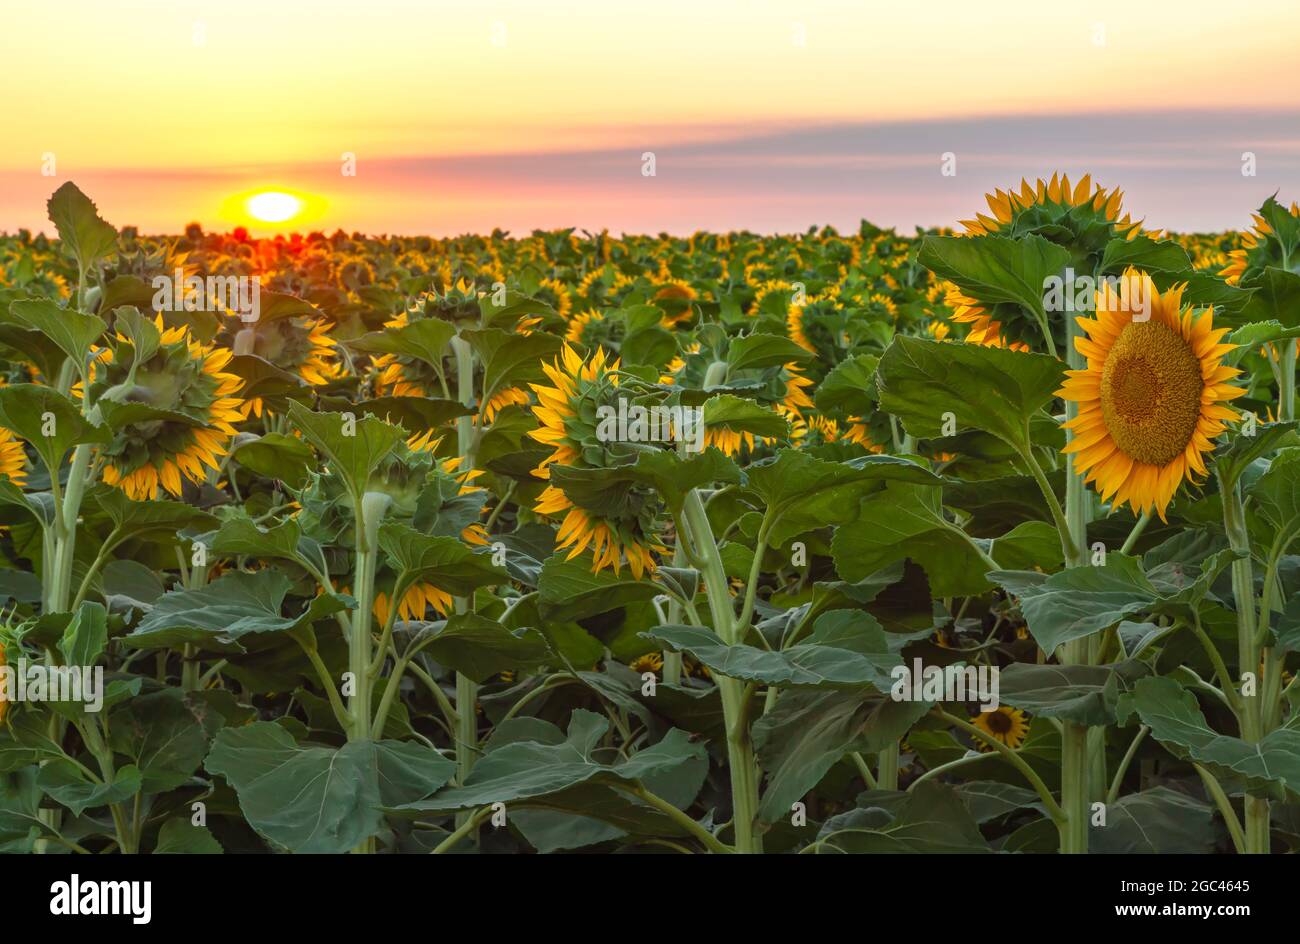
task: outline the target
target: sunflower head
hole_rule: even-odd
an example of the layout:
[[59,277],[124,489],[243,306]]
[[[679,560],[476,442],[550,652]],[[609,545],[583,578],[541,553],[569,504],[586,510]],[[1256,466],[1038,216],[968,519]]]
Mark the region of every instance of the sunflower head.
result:
[[[1022,710],[1006,706],[1000,706],[992,711],[980,713],[971,719],[972,724],[996,740],[1013,749],[1018,748],[1024,742],[1029,730],[1028,718]],[[993,750],[981,740],[977,745],[981,751]]]
[[232,356],[230,351],[203,344],[190,336],[188,326],[165,329],[160,318],[155,322],[160,335],[157,349],[143,359],[137,357],[134,345],[119,333],[112,347],[101,352],[93,362],[92,398],[143,406],[137,418],[116,428],[111,442],[104,447],[104,482],[123,490],[134,500],[149,500],[160,486],[172,496],[180,496],[183,478],[200,484],[208,475],[204,467],[218,469],[217,457],[226,453],[226,445],[236,431],[232,424],[242,419],[242,401],[234,395],[243,384],[240,377],[224,371]]
[[1225,403],[1246,393],[1228,382],[1241,371],[1222,364],[1222,356],[1235,346],[1219,343],[1228,328],[1214,328],[1212,308],[1198,313],[1182,305],[1182,285],[1161,293],[1147,275],[1129,270],[1117,290],[1108,283],[1098,292],[1095,317],[1077,319],[1087,336],[1076,338],[1076,348],[1088,359],[1085,369],[1070,371],[1059,395],[1080,405],[1077,417],[1065,423],[1074,433],[1064,451],[1074,454],[1074,464],[1105,500],[1129,504],[1134,513],[1155,509],[1163,521],[1166,509],[1182,480],[1208,474],[1203,456],[1214,449],[1213,440],[1238,413]]
[[1005,192],[999,189],[985,197],[993,216],[977,214],[976,219],[962,221],[968,235],[996,235],[1013,237],[1036,234],[1071,249],[1081,257],[1102,251],[1108,241],[1117,236],[1132,237],[1142,232],[1140,225],[1132,222],[1127,214],[1121,217],[1123,195],[1118,189],[1109,192],[1093,184],[1090,175],[1086,175],[1072,187],[1068,175],[1054,174],[1049,182],[1039,178],[1034,186],[1022,179],[1019,192],[1013,187]]
[[1294,273],[1300,273],[1300,204],[1293,202],[1289,212],[1271,196],[1253,217],[1254,229],[1241,234],[1239,247],[1228,252],[1229,262],[1220,273],[1230,285],[1251,284],[1269,267],[1287,268]]
[[26,454],[22,441],[15,437],[9,429],[0,427],[0,476],[6,477],[16,485],[21,487],[25,482],[27,477],[26,466]]
[[616,409],[625,392],[620,390],[619,361],[610,362],[603,348],[585,360],[567,343],[559,359],[542,367],[551,384],[531,384],[539,400],[532,410],[542,425],[529,435],[553,450],[532,474],[549,481],[533,510],[540,515],[560,519],[557,548],[569,550],[569,560],[591,547],[595,571],[611,566],[619,573],[625,560],[637,579],[656,566],[651,551],[663,551],[656,535],[662,506],[659,497],[641,483],[608,475],[608,471],[634,463],[640,445],[601,440],[598,417],[601,406]]
[[626,333],[626,325],[622,315],[612,311],[601,312],[594,309],[587,309],[571,317],[566,332],[566,340],[589,349],[601,348],[613,351],[617,351]]
[[[230,327],[230,346],[236,352],[256,355],[316,386],[323,386],[342,374],[335,350],[337,342],[330,336],[330,328],[321,320],[298,316],[258,321],[254,324],[245,324],[235,321]],[[259,397],[245,401],[244,415],[262,415],[265,405]]]

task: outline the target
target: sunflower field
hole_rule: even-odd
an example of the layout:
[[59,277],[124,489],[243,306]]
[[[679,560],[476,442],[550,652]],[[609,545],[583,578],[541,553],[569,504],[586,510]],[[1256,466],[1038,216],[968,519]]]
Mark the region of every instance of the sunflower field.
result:
[[[242,231],[151,237],[111,225],[70,182],[48,200],[55,239],[21,230],[0,242],[0,849],[44,853],[455,853],[1292,852],[1300,843],[1300,449],[1295,416],[1300,304],[1300,207],[1266,198],[1249,233],[1175,235],[1130,218],[1120,190],[1055,175],[996,191],[951,231],[813,230],[789,236],[699,232],[687,238],[556,231],[436,239],[315,233],[257,240]],[[213,286],[252,283],[259,294],[251,314]]]

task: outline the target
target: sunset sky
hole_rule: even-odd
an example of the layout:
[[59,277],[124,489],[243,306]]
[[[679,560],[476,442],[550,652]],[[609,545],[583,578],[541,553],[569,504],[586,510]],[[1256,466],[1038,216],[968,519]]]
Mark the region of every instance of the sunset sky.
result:
[[[307,197],[306,213],[254,231],[314,228],[410,233],[570,226],[631,231],[747,228],[789,231],[826,223],[852,228],[861,217],[896,226],[948,224],[981,208],[984,190],[1059,169],[1126,190],[1128,207],[1155,227],[1213,229],[1245,226],[1251,209],[1279,187],[1288,201],[1300,195],[1300,93],[1294,58],[1300,34],[1300,4],[1290,0],[1065,4],[1015,0],[906,3],[733,0],[405,1],[55,0],[7,8],[0,46],[7,88],[0,163],[0,230],[47,228],[43,200],[65,179],[77,181],[112,223],[171,233],[195,219],[212,228],[252,224],[244,198],[265,189]],[[1241,176],[1242,151],[1256,153],[1258,177]],[[957,156],[957,176],[939,174],[944,151]],[[656,176],[641,176],[645,151],[656,154]],[[356,177],[340,173],[344,152],[356,157]]]

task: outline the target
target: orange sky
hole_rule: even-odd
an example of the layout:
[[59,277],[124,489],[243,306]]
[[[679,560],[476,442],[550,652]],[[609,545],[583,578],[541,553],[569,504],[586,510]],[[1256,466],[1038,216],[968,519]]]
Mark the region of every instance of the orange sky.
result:
[[[733,0],[602,0],[422,2],[415,0],[229,0],[220,4],[181,0],[76,0],[6,9],[0,51],[9,84],[0,161],[0,229],[41,226],[44,198],[61,180],[94,181],[107,218],[153,230],[178,228],[192,218],[217,226],[250,222],[232,196],[266,188],[312,193],[313,214],[289,223],[401,230],[482,225],[470,209],[484,204],[525,207],[532,201],[597,211],[610,194],[584,194],[579,180],[550,192],[520,182],[520,167],[501,179],[457,177],[440,193],[433,182],[393,173],[394,160],[626,151],[635,176],[639,152],[751,137],[757,133],[844,124],[957,120],[986,116],[1300,108],[1293,61],[1300,24],[1300,5],[1291,0],[1263,0],[1244,6],[1195,0],[1058,4],[1032,0],[928,0],[924,3]],[[357,177],[338,173],[344,152],[357,155]],[[1293,126],[1279,145],[1289,155],[1295,147]],[[604,206],[614,227],[620,206]],[[54,156],[54,178],[40,175]],[[553,225],[549,209],[536,225]]]

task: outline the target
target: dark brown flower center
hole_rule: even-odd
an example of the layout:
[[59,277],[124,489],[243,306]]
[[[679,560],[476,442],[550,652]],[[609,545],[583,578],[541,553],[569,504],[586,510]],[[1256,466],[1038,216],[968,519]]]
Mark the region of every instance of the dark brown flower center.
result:
[[1111,349],[1104,366],[1101,384],[1101,403],[1104,420],[1112,438],[1123,452],[1137,461],[1163,467],[1183,452],[1190,441],[1200,415],[1201,395],[1203,387],[1200,362],[1189,343],[1163,323],[1150,321],[1127,325]]

